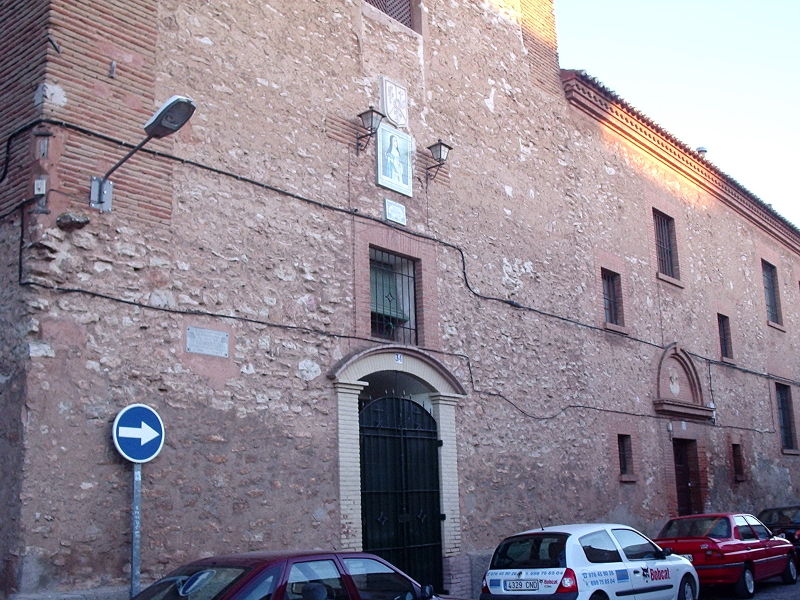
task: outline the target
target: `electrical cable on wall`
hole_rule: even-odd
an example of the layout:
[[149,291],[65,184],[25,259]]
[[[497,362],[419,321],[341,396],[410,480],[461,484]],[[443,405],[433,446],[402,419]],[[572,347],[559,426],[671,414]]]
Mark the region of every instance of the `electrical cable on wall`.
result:
[[[319,201],[225,170],[156,150],[143,147],[140,151],[252,185],[310,204],[319,208],[378,223],[409,236],[420,238],[454,250],[459,254],[463,281],[466,288],[472,295],[481,300],[498,302],[514,308],[609,335],[605,328],[522,304],[514,300],[483,294],[474,289],[469,280],[465,253],[458,245],[427,234],[407,229],[373,216],[359,213],[357,209],[343,208]],[[65,288],[22,280],[22,244],[20,244],[20,261],[19,284],[25,286],[36,286],[60,293],[79,293],[148,309],[183,314],[228,319],[342,339],[375,342],[370,338],[329,332],[307,327],[282,324],[244,317],[189,309],[176,309],[152,306],[81,288]],[[663,416],[629,412],[584,405],[566,405],[560,411],[548,416],[537,416],[524,410],[500,392],[481,390],[476,387],[471,358],[467,355],[420,347],[424,351],[461,358],[466,361],[472,387],[475,393],[499,397],[527,417],[538,420],[552,420],[570,409],[591,410],[609,413],[652,418],[663,420]],[[6,141],[5,161],[0,182],[4,179],[9,165],[11,141],[17,136],[40,124],[54,125],[129,148],[135,145],[89,129],[63,121],[50,119],[38,119],[14,131]],[[692,356],[708,363],[724,367],[771,380],[781,380],[799,387],[800,381],[789,380],[688,352]],[[628,340],[663,350],[664,346],[632,335],[613,334]],[[763,433],[774,433],[774,430],[717,425],[722,428],[738,429]],[[0,216],[4,219],[32,199],[28,199]]]

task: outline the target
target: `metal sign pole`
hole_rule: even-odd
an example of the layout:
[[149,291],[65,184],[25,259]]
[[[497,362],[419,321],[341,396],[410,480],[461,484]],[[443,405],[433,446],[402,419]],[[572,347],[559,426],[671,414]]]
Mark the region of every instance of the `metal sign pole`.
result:
[[140,583],[141,557],[140,553],[141,539],[141,464],[148,462],[157,456],[163,447],[165,431],[163,422],[157,412],[148,406],[141,404],[133,404],[126,407],[117,414],[112,427],[112,439],[117,450],[126,460],[133,462],[133,475],[131,517],[131,551],[130,598],[139,593]]
[[132,540],[131,547],[131,568],[130,597],[132,598],[139,592],[140,584],[140,574],[141,558],[140,554],[141,536],[141,515],[140,511],[141,503],[141,463],[133,463],[133,487],[132,498],[131,521]]

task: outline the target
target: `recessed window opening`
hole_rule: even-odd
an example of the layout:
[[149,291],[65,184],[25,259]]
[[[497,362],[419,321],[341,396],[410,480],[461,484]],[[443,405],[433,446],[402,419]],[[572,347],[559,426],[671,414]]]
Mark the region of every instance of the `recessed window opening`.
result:
[[730,323],[729,318],[725,315],[718,313],[718,326],[720,345],[721,357],[730,359],[733,358],[732,345],[730,329]]
[[621,279],[620,275],[612,271],[605,269],[601,269],[601,274],[603,289],[603,294],[605,321],[612,324],[623,326],[624,322],[622,296],[621,283]]
[[783,449],[797,449],[791,392],[790,387],[784,384],[776,383],[776,397],[778,406],[779,420],[782,444]]
[[680,279],[677,250],[677,244],[674,219],[663,213],[653,208],[653,213],[656,245],[658,264],[658,272],[674,279]]
[[762,267],[763,281],[768,320],[777,324],[782,324],[781,308],[779,294],[777,270],[775,266],[762,259]]
[[732,444],[732,453],[734,476],[736,481],[744,481],[744,463],[741,444]]
[[417,344],[415,260],[370,247],[371,318],[371,332],[373,336],[406,344]]

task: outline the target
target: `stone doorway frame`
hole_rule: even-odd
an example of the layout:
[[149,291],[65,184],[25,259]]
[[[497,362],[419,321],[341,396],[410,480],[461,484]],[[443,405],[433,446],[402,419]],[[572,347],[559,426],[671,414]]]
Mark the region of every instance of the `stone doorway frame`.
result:
[[358,399],[360,392],[369,385],[362,378],[379,371],[398,371],[415,376],[434,390],[430,393],[431,413],[436,422],[442,445],[439,456],[441,511],[446,517],[442,524],[442,545],[443,559],[457,555],[460,551],[461,536],[457,458],[455,412],[458,401],[468,395],[452,373],[440,362],[425,352],[406,346],[392,345],[377,347],[355,353],[339,362],[327,376],[333,380],[337,397],[338,423],[339,483],[341,530],[341,550],[362,551],[361,490]]

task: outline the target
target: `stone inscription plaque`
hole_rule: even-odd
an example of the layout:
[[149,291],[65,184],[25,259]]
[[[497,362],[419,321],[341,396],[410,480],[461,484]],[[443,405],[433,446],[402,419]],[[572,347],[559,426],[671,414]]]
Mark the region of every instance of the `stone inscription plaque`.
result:
[[188,326],[186,336],[186,351],[189,352],[227,358],[229,355],[229,334],[225,332],[197,327]]

